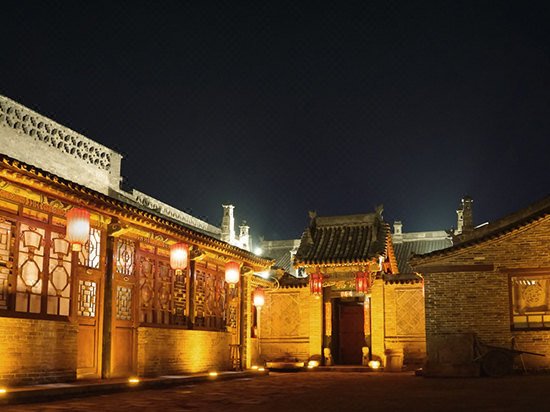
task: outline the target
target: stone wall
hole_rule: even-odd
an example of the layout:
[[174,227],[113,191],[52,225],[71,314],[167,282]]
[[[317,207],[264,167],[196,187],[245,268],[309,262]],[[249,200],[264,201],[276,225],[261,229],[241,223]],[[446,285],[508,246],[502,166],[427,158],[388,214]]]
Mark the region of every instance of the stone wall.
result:
[[[511,327],[511,317],[509,279],[510,270],[520,276],[523,268],[526,272],[542,268],[544,274],[544,268],[550,268],[550,216],[498,238],[457,250],[444,256],[431,258],[423,267],[436,266],[469,265],[469,271],[435,270],[424,269],[426,297],[425,295],[427,346],[428,356],[432,358],[431,349],[431,340],[438,335],[452,333],[475,333],[484,343],[511,348],[512,337],[516,338],[516,349],[546,354],[546,357],[523,355],[523,360],[527,368],[550,368],[550,330],[540,330],[513,331]],[[487,265],[494,265],[494,269],[490,270]],[[477,264],[481,270],[474,270]]]
[[68,322],[0,317],[0,379],[0,384],[8,386],[72,381],[76,379],[77,353],[77,327]]
[[0,95],[0,144],[2,153],[13,158],[103,193],[109,195],[110,189],[117,190],[119,186],[122,155],[44,116],[39,114],[16,102]]
[[230,352],[231,334],[226,332],[220,332],[149,327],[138,327],[138,375],[143,376],[151,376],[205,372],[211,370],[230,370]]

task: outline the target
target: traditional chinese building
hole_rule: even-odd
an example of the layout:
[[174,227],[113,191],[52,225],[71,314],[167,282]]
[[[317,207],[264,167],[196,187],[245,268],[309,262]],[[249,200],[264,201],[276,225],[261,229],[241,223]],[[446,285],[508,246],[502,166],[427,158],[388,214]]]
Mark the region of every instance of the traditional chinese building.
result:
[[[120,187],[120,166],[122,157],[117,153],[7,98],[0,96],[0,297],[0,383],[11,385],[63,381],[86,378],[166,375],[244,367],[250,363],[250,297],[255,280],[254,274],[268,268],[272,262],[219,239],[222,230],[137,191],[125,192]],[[78,211],[86,229],[81,245],[72,240],[71,211]],[[228,267],[232,268],[234,288],[228,284]],[[179,254],[176,260],[173,251],[177,249]]]
[[[388,356],[404,358],[408,365],[422,364],[425,354],[424,311],[422,278],[413,272],[407,262],[411,253],[421,250],[428,251],[451,245],[445,231],[404,233],[399,222],[395,225],[396,232],[392,235],[379,207],[375,212],[359,215],[322,217],[312,213],[310,225],[305,229],[292,263],[298,272],[297,277],[288,272],[279,278],[279,287],[268,291],[265,308],[262,315],[262,353],[264,358],[277,358],[285,355],[305,360],[314,356],[323,357],[324,363],[362,365],[371,360],[380,360],[384,366]],[[296,242],[292,241],[263,242],[265,253],[273,252],[280,267],[285,268]]]
[[[479,353],[475,353],[474,338],[488,345],[543,354],[547,356],[523,355],[515,358],[519,366],[527,368],[550,368],[550,197],[540,201],[491,223],[475,228],[470,218],[464,218],[465,228],[455,239],[453,247],[415,257],[412,262],[413,268],[425,278],[427,354],[426,373],[433,375],[477,375],[480,371]],[[502,365],[502,356],[494,361]],[[466,201],[471,205],[471,198]]]

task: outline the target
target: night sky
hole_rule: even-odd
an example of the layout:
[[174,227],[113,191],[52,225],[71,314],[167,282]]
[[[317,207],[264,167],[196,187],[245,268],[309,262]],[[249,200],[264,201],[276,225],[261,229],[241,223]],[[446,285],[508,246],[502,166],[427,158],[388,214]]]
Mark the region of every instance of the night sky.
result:
[[0,93],[124,154],[123,171],[126,184],[219,226],[223,203],[234,203],[237,223],[246,218],[254,240],[298,238],[308,222],[307,210],[316,210],[319,215],[366,213],[382,202],[386,221],[403,220],[405,232],[456,227],[456,209],[464,193],[473,196],[475,224],[493,220],[549,195],[550,123],[550,2],[402,1],[313,3],[274,1],[237,6],[235,2],[21,1],[1,3]]

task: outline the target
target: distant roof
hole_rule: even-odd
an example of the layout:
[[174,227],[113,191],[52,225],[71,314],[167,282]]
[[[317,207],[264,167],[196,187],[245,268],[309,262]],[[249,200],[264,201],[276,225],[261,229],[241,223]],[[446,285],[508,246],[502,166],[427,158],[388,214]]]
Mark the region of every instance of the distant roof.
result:
[[524,208],[503,217],[495,221],[477,228],[472,232],[458,236],[453,239],[454,246],[441,250],[436,250],[425,254],[414,256],[414,262],[423,263],[433,257],[445,255],[452,252],[502,236],[512,231],[528,225],[538,220],[550,215],[550,196],[548,196]]
[[386,253],[386,239],[389,232],[389,226],[382,220],[381,210],[373,213],[357,215],[318,217],[313,213],[310,226],[305,229],[296,256],[295,265],[323,265],[357,263],[367,262],[373,258]]
[[438,250],[444,249],[452,246],[452,240],[448,238],[446,239],[432,239],[405,241],[399,243],[395,242],[393,244],[395,254],[398,264],[399,272],[400,274],[411,273],[415,270],[410,266],[409,261],[412,255],[429,253]]
[[301,239],[292,239],[290,240],[282,240],[262,241],[261,245],[262,251],[263,249],[262,255],[275,260],[274,266],[282,269],[286,272],[290,272],[292,267],[291,256],[291,251],[297,249]]

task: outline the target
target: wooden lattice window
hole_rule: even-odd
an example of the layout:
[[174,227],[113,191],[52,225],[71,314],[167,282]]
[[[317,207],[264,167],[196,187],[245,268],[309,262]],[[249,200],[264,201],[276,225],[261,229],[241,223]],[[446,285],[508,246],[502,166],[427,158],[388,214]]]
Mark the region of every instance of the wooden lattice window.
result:
[[119,274],[125,276],[133,276],[135,267],[135,255],[136,247],[134,242],[130,240],[120,238],[117,240],[116,257],[116,269]]
[[187,321],[187,270],[176,276],[175,271],[171,269],[169,259],[169,251],[162,248],[140,242],[137,263],[139,276],[140,298],[140,322],[144,323],[161,324],[186,325]]
[[196,287],[195,292],[195,324],[196,326],[214,330],[225,330],[227,325],[227,308],[228,288],[224,276],[224,272],[216,267],[208,267],[204,265],[197,264],[195,276]]
[[90,228],[89,239],[81,250],[78,255],[79,259],[79,264],[85,266],[95,269],[99,269],[100,265],[101,236],[101,231],[96,228]]
[[522,276],[512,277],[510,282],[512,303],[511,313],[512,329],[550,329],[550,275],[540,275],[538,276]]
[[[70,244],[65,238],[64,234],[52,230],[48,227],[20,221],[17,231],[17,242],[15,284],[15,299],[14,310],[18,312],[64,316],[70,315],[72,254]],[[6,309],[10,310],[9,302]]]

